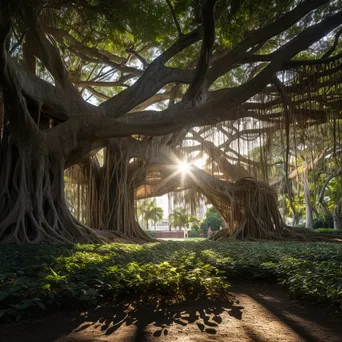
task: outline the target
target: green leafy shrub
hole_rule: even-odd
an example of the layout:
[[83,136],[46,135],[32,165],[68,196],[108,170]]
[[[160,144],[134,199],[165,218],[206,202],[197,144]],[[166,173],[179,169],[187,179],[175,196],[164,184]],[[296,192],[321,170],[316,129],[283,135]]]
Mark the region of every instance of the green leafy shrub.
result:
[[[154,303],[159,302],[179,302],[190,298],[195,299],[202,297],[215,298],[228,297],[228,291],[229,285],[216,267],[197,260],[195,253],[189,254],[181,250],[173,251],[173,257],[169,257],[169,261],[162,260],[162,250],[157,243],[143,246],[114,244],[103,246],[91,245],[77,246],[68,253],[63,253],[47,263],[39,263],[38,272],[31,272],[31,268],[35,267],[33,263],[23,269],[15,262],[1,269],[0,286],[0,319],[9,320],[35,315],[37,311],[46,310],[63,307],[79,307],[84,308],[100,304],[105,301],[115,303],[125,300],[145,301]],[[27,254],[32,257],[32,250],[25,247],[21,250],[23,255]],[[18,260],[22,259],[20,251]],[[158,247],[156,252],[153,247]],[[36,245],[38,252],[40,247]]]
[[182,301],[188,299],[197,299],[202,297],[215,298],[221,298],[228,295],[229,284],[224,281],[217,268],[211,265],[200,262],[196,263],[193,257],[182,256],[184,257],[169,262],[165,261],[159,264],[149,264],[143,265],[135,262],[129,263],[126,267],[110,266],[108,269],[110,273],[107,279],[110,284],[113,284],[113,293],[116,299],[132,298],[152,302],[157,302],[161,300],[172,301]]
[[342,282],[338,279],[342,279],[342,262],[336,262],[333,260],[328,260],[314,261],[290,257],[283,260],[277,265],[276,270],[282,280],[282,284],[285,284],[290,289],[291,293],[298,297],[308,297],[321,302],[329,302],[340,305],[342,309]]
[[211,227],[213,231],[217,231],[221,228],[219,227],[224,227],[225,225],[224,221],[217,209],[215,207],[211,207],[207,210],[206,215],[206,217],[202,221],[200,225],[200,233],[202,233],[206,236],[208,228]]
[[38,245],[34,246],[0,246],[0,320],[10,320],[34,316],[45,310],[49,311],[64,307],[76,307],[85,308],[106,302],[114,304],[122,300],[161,302],[178,301],[203,297],[228,296],[228,285],[224,279],[260,279],[272,282],[280,282],[290,290],[293,295],[342,306],[342,244],[329,243],[277,242],[237,242],[211,241],[204,239],[199,241],[177,241],[161,242],[141,245],[125,244],[59,246]]
[[197,230],[192,230],[192,229],[188,231],[188,237],[193,238],[199,238],[201,233],[199,230],[195,231]]
[[330,230],[333,226],[333,220],[332,216],[322,216],[314,220],[313,225],[314,228],[316,229],[322,227],[329,229],[330,227]]
[[342,230],[335,230],[331,228],[317,228],[316,227],[315,232],[327,234],[342,235]]

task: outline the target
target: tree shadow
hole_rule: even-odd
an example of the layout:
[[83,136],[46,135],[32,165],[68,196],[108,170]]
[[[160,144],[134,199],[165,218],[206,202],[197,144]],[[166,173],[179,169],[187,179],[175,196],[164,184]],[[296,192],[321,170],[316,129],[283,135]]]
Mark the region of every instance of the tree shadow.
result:
[[91,309],[85,313],[70,310],[50,315],[45,319],[30,321],[26,321],[0,326],[0,332],[1,340],[9,342],[26,341],[24,342],[69,341],[68,335],[72,334],[71,341],[89,341],[88,336],[92,336],[92,340],[96,340],[95,336],[110,336],[110,340],[141,342],[150,338],[163,338],[169,334],[170,327],[176,325],[183,329],[190,324],[204,334],[215,335],[220,325],[223,321],[223,315],[228,315],[233,318],[241,320],[243,307],[228,301],[214,301],[207,299],[202,299],[197,301],[190,301],[180,304],[146,305],[146,303],[121,305]]
[[132,336],[132,341],[143,341],[146,337],[146,329],[151,323],[155,328],[153,334],[154,337],[162,337],[168,335],[170,327],[175,324],[184,327],[190,324],[196,324],[200,331],[209,334],[216,334],[217,329],[222,322],[222,314],[226,313],[237,319],[241,319],[243,307],[234,305],[228,301],[213,301],[204,299],[199,301],[189,302],[182,304],[163,305],[157,306],[140,304],[136,305],[128,304],[110,309],[91,310],[84,317],[84,321],[88,322],[74,331],[78,332],[88,328],[92,325],[97,328],[103,331],[104,335],[113,335],[120,327],[134,325],[135,327],[135,337]]
[[[341,313],[326,306],[303,300],[299,302],[289,299],[289,295],[279,286],[259,283],[249,286],[242,285],[240,292],[246,294],[270,313],[275,316],[278,321],[292,330],[305,341],[321,342],[325,333],[328,332],[336,336],[342,336]],[[245,334],[250,337],[253,341],[261,341],[264,339],[250,326],[244,326]]]
[[[226,301],[215,301],[204,299],[177,304],[149,305],[145,303],[134,303],[90,309],[84,313],[71,310],[50,314],[44,319],[0,325],[0,332],[1,340],[6,342],[85,341],[100,341],[104,340],[127,341],[141,341],[160,340],[177,336],[186,336],[190,334],[202,341],[225,337],[233,341],[245,340],[260,341],[268,341],[282,331],[277,328],[272,331],[272,322],[275,318],[278,327],[283,325],[283,333],[279,338],[285,338],[289,333],[293,338],[291,331],[298,336],[298,341],[338,341],[342,333],[341,316],[330,308],[303,302],[289,300],[288,295],[281,287],[272,285],[252,283],[233,286],[233,291],[240,295],[248,296],[241,300],[245,307],[241,306],[238,300],[234,302]],[[260,320],[257,324],[253,319],[260,316]],[[267,326],[261,328],[260,323],[265,322]],[[254,307],[253,303],[258,304],[263,308]]]

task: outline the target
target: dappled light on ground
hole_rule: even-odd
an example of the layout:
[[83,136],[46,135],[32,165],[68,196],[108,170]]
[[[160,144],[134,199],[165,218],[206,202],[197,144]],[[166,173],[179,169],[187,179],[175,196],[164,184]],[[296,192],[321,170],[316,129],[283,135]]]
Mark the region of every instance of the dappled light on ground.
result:
[[340,282],[342,251],[340,244],[315,243],[263,242],[214,242],[206,240],[202,242],[178,242],[174,241],[140,245],[119,244],[103,245],[47,246],[48,245],[19,247],[9,246],[1,246],[0,251],[0,273],[4,275],[0,284],[1,304],[0,318],[2,322],[38,317],[48,313],[70,308],[84,309],[143,300],[150,304],[183,302],[205,297],[215,299],[230,298],[228,282],[265,281],[271,283],[281,282],[290,293],[298,298],[303,297],[311,301],[329,304],[337,308],[341,307]]
[[316,304],[291,300],[285,292],[280,287],[263,283],[255,283],[235,286],[232,290],[237,296],[233,304],[222,301],[215,302],[207,300],[202,300],[180,304],[160,306],[137,305],[127,304],[122,306],[94,309],[81,314],[74,311],[63,312],[44,319],[30,322],[23,322],[0,326],[0,334],[4,341],[12,342],[16,341],[35,342],[51,341],[62,342],[89,341],[196,341],[200,342],[209,341],[280,341],[284,342],[317,341],[334,342],[340,341],[342,330],[341,324],[342,315],[327,307],[321,307]]

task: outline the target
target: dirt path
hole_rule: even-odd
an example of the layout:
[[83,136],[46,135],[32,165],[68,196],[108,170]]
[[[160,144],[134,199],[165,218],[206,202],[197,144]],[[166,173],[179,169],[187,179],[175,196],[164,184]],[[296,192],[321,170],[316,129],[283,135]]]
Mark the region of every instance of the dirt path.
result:
[[108,308],[82,313],[71,311],[50,315],[45,319],[15,323],[8,325],[0,325],[0,340],[6,342],[32,342],[121,341],[194,341],[198,342],[211,341],[266,341],[297,342],[301,341],[338,342],[342,340],[342,314],[330,308],[323,307],[305,302],[291,300],[286,292],[278,286],[273,286],[265,284],[244,284],[233,288],[237,301],[232,305],[226,302],[215,303],[208,301],[199,301],[192,305],[178,305],[170,306],[157,310],[153,307],[145,307],[137,309],[128,306],[119,308]]

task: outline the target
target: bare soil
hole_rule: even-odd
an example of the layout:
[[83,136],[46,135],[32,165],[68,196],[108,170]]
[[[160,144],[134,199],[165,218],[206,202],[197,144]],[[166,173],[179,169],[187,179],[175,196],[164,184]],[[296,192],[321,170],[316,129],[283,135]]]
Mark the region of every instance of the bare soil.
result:
[[231,291],[237,296],[233,304],[227,301],[215,302],[205,300],[179,305],[174,305],[158,308],[151,306],[144,306],[136,308],[129,304],[119,307],[108,307],[86,312],[66,311],[48,315],[43,319],[0,325],[0,340],[6,342],[34,342],[123,341],[194,341],[198,342],[211,341],[265,341],[298,342],[302,341],[333,342],[342,342],[342,313],[335,308],[291,299],[286,291],[279,286],[259,283],[248,283],[234,286]]

